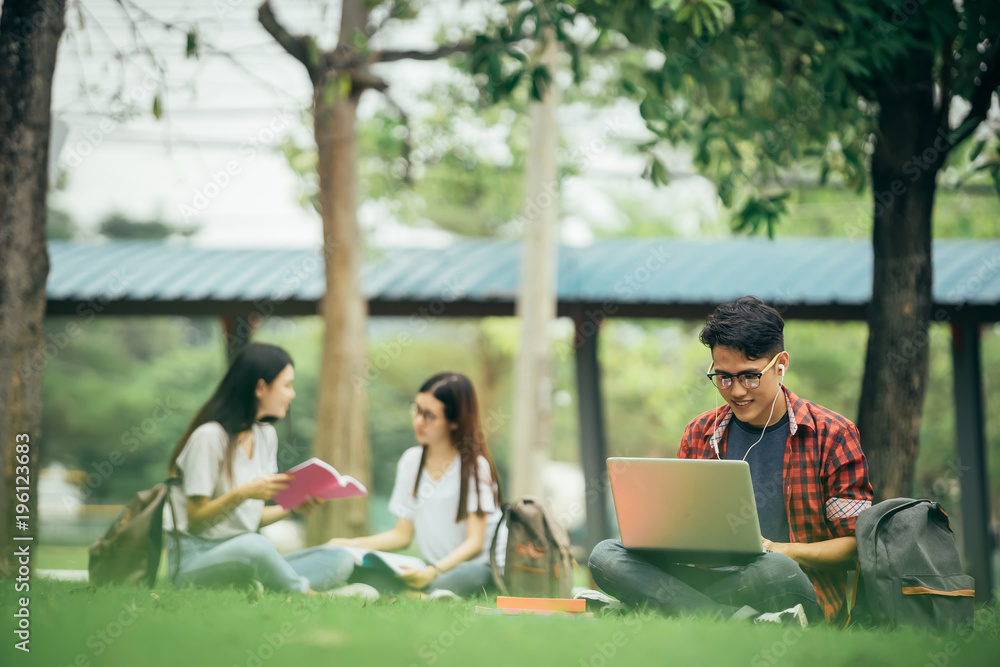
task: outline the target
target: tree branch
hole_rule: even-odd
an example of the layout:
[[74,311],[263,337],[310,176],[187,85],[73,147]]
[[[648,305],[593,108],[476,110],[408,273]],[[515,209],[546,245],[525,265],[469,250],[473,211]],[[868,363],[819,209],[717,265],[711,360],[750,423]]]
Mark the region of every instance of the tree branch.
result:
[[[279,93],[291,100],[298,100],[297,96],[274,85],[268,80],[242,63],[238,58],[228,51],[221,49],[205,39],[201,34],[198,38],[199,44],[213,53],[227,59],[236,67],[274,93]],[[191,30],[190,26],[160,19],[139,5],[133,0],[124,0],[136,10],[147,21],[167,31],[186,35]],[[104,33],[106,38],[115,50],[115,58],[120,62],[126,61],[129,55],[118,50],[111,38],[96,19],[95,15],[87,9],[92,19]],[[136,44],[137,53],[146,54],[150,56],[161,75],[161,79],[165,78],[166,71],[165,66],[160,65],[149,47],[141,48]],[[127,18],[133,25],[133,33],[138,29],[135,23],[124,6],[122,0],[117,0]]]
[[461,42],[456,44],[440,47],[431,51],[377,51],[372,53],[368,63],[385,62],[390,62],[402,60],[411,60],[428,61],[440,59],[457,53],[466,52],[472,47],[472,42]]
[[292,56],[304,65],[312,81],[316,81],[319,73],[318,62],[315,61],[315,54],[319,51],[311,38],[291,35],[284,26],[279,23],[270,5],[270,0],[266,0],[258,9],[258,20],[268,33]]
[[[408,59],[412,60],[425,61],[435,60],[455,54],[468,52],[474,44],[470,41],[440,47],[432,51],[379,51],[373,52],[368,60],[368,64],[390,62]],[[608,56],[637,50],[631,44],[623,47],[608,47],[592,51],[581,48],[581,55],[592,56]],[[531,40],[521,40],[521,42],[531,43]]]
[[384,80],[366,69],[361,68],[355,69],[339,70],[351,76],[352,88],[359,90],[371,89],[383,92],[389,87]]
[[403,126],[408,130],[405,135],[401,140],[401,153],[400,157],[404,160],[405,165],[405,169],[402,180],[408,186],[412,186],[413,182],[412,173],[412,162],[411,158],[413,147],[412,143],[413,139],[413,134],[409,116],[406,112],[390,94],[387,90],[380,91],[383,95],[386,102],[400,117]]
[[991,104],[992,94],[1000,89],[1000,34],[993,38],[989,52],[985,54],[982,62],[986,64],[987,68],[986,72],[981,75],[980,85],[976,88],[971,101],[971,108],[959,127],[954,130],[949,137],[949,143],[953,149],[971,136],[986,118]]

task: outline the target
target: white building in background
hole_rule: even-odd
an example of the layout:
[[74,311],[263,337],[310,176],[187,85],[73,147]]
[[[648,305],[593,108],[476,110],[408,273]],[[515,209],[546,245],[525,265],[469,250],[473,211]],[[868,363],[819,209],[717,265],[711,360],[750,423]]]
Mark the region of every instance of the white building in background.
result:
[[583,528],[586,518],[586,501],[585,478],[581,465],[574,463],[549,461],[544,464],[541,474],[541,480],[544,499],[558,520],[566,530],[572,532]]
[[42,519],[74,519],[79,516],[83,503],[83,493],[78,482],[79,471],[69,471],[61,463],[53,463],[41,471],[38,486],[38,510]]

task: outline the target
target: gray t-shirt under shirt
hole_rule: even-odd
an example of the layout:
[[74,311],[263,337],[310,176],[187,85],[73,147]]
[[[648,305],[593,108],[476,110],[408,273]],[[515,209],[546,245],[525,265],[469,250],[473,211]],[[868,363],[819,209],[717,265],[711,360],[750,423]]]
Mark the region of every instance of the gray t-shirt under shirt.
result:
[[[252,457],[248,457],[242,447],[236,447],[231,479],[223,472],[223,462],[229,436],[218,422],[208,422],[198,427],[190,436],[176,463],[181,472],[182,484],[171,488],[173,503],[178,515],[178,528],[188,534],[187,510],[187,496],[202,496],[212,499],[220,497],[235,488],[258,477],[277,473],[277,433],[271,424],[255,423],[252,428],[254,439]],[[224,539],[259,530],[264,501],[251,499],[243,502],[232,512],[221,516],[196,536],[208,539]]]
[[789,525],[783,495],[783,465],[785,445],[789,434],[789,419],[787,413],[780,421],[766,428],[761,440],[761,430],[733,417],[727,434],[726,449],[726,460],[746,460],[749,465],[762,536],[772,541],[784,543],[789,542]]

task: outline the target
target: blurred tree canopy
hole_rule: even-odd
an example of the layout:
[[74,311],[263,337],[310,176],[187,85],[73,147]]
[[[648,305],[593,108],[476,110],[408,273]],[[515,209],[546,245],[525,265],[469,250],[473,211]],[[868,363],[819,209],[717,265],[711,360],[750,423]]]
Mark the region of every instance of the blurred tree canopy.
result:
[[156,220],[139,221],[130,219],[122,214],[112,214],[103,219],[98,227],[99,233],[106,238],[113,240],[164,240],[176,235],[184,237],[192,236],[198,228],[193,226],[182,227]]

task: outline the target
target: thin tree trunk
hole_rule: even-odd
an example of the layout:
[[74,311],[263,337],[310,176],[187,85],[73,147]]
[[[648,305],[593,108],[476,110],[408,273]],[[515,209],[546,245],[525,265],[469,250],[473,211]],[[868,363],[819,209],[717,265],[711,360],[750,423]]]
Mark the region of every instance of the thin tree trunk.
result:
[[[37,505],[41,438],[41,366],[46,282],[49,269],[45,223],[48,182],[48,157],[51,120],[51,91],[58,43],[64,27],[65,0],[41,2],[5,0],[0,17],[0,458],[3,468],[0,495],[0,578],[17,572],[12,558],[15,546],[14,536],[36,536],[38,525]],[[15,444],[26,440],[25,433],[28,443],[29,500],[27,504],[28,530],[21,530],[14,524],[18,501],[16,474]]]
[[[318,156],[321,212],[323,224],[327,290],[321,306],[325,327],[314,454],[369,486],[371,467],[367,434],[367,384],[365,380],[365,328],[368,307],[361,294],[360,277],[362,258],[362,242],[356,219],[357,201],[357,137],[355,123],[358,94],[341,90],[335,78],[326,85],[316,84],[314,101],[314,122]],[[308,542],[315,545],[333,536],[352,536],[367,533],[367,498],[356,498],[323,505],[308,522]]]
[[[364,0],[345,0],[341,4],[341,21],[337,49],[322,53],[311,38],[292,35],[279,23],[268,1],[263,3],[257,13],[262,25],[288,53],[304,64],[313,83],[314,136],[317,144],[321,218],[323,224],[326,291],[320,310],[325,324],[317,406],[317,425],[313,453],[370,487],[371,467],[367,429],[367,396],[365,330],[368,308],[361,292],[362,239],[357,222],[357,163],[358,143],[355,123],[358,100],[366,87],[385,86],[364,67],[351,63],[358,50],[354,42],[359,34],[368,34],[368,6]],[[307,542],[319,544],[332,536],[354,536],[368,532],[368,498],[358,498],[321,506],[308,520]]]
[[[541,471],[549,456],[551,434],[552,354],[547,331],[556,311],[557,228],[559,201],[558,175],[555,154],[558,131],[555,121],[555,112],[558,105],[558,90],[553,80],[542,96],[542,101],[530,104],[531,135],[526,174],[527,179],[520,289],[516,309],[521,324],[520,345],[516,366],[511,455],[511,498],[529,495],[542,496]],[[554,76],[557,48],[555,35],[550,33],[540,60]]]
[[[489,337],[482,327],[477,325],[477,332],[474,347],[479,369],[479,380],[476,387],[481,412],[484,420],[498,408],[498,391],[501,378],[504,371],[510,364],[510,359],[493,345]],[[493,448],[499,429],[508,427],[507,422],[484,425],[488,442]]]
[[915,57],[907,66],[907,72],[880,87],[877,98],[880,105],[879,133],[872,163],[872,182],[875,195],[873,239],[874,263],[872,299],[869,312],[869,334],[858,421],[863,446],[869,462],[871,480],[877,500],[910,495],[919,445],[919,431],[928,370],[928,329],[932,305],[931,221],[937,174],[949,146],[934,107],[931,59]]

